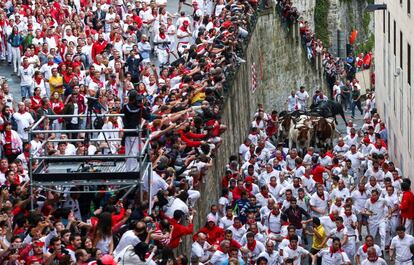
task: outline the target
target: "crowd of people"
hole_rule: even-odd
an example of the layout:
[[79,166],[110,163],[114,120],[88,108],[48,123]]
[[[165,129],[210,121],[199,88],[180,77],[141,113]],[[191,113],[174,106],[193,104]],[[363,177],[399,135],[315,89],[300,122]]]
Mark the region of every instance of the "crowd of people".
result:
[[[192,218],[204,172],[209,168],[221,142],[220,136],[227,127],[219,122],[226,83],[241,62],[242,45],[255,21],[257,1],[194,1],[190,4],[179,0],[178,15],[167,12],[166,1],[98,0],[30,1],[10,0],[0,2],[0,59],[9,64],[15,77],[20,79],[20,96],[13,92],[7,79],[2,79],[0,92],[1,158],[0,181],[1,185],[0,264],[189,264],[190,258],[186,254],[174,252],[179,246],[183,235],[192,234]],[[95,193],[84,193],[83,187],[69,186],[60,192],[42,187],[31,187],[28,170],[30,162],[33,169],[39,165],[38,156],[62,156],[130,154],[137,155],[137,148],[144,143],[136,141],[137,135],[123,129],[135,129],[143,124],[147,132],[140,140],[149,139],[151,143],[149,153],[153,169],[151,186],[146,188],[143,201],[134,193],[113,192],[107,186],[91,186],[87,188]],[[126,165],[130,171],[139,170],[137,161],[129,158]],[[91,128],[110,130],[92,135],[78,131]],[[29,129],[42,118],[36,129],[46,132],[31,134]],[[183,4],[192,6],[189,13],[184,12]],[[114,114],[100,119],[93,114]],[[148,198],[150,188],[155,195],[153,201]],[[180,223],[186,220],[190,223],[187,228]],[[92,112],[94,118],[81,116]],[[101,141],[88,141],[94,137]]]
[[[224,92],[230,77],[242,62],[242,46],[254,24],[258,1],[252,0],[178,2],[178,15],[167,12],[166,1],[98,0],[31,1],[9,0],[0,3],[0,59],[7,62],[20,79],[20,97],[13,94],[7,80],[2,80],[0,92],[1,159],[0,164],[1,203],[0,216],[0,264],[212,264],[304,264],[307,255],[310,263],[321,264],[347,263],[362,264],[382,264],[385,251],[400,264],[411,262],[411,255],[414,195],[410,192],[410,183],[387,158],[386,129],[375,112],[375,96],[371,98],[364,125],[358,129],[349,121],[347,135],[331,148],[318,150],[310,148],[304,153],[295,149],[287,150],[273,138],[278,129],[278,112],[266,113],[260,106],[247,139],[240,147],[239,154],[231,157],[222,180],[222,195],[217,203],[212,204],[204,226],[198,231],[194,231],[193,219],[198,213],[194,208],[200,196],[200,185],[207,185],[202,179],[212,164],[222,141],[220,136],[227,128],[220,121]],[[83,193],[81,187],[71,186],[59,192],[40,187],[31,188],[28,168],[38,166],[40,156],[68,156],[106,154],[138,154],[137,135],[122,129],[137,129],[143,122],[147,131],[146,138],[150,140],[150,161],[153,165],[152,180],[142,201],[133,193],[125,197],[123,192],[112,192],[104,186],[90,186],[95,193]],[[322,44],[302,21],[301,32],[310,58],[324,51]],[[94,142],[86,140],[91,137],[84,133],[62,133],[60,129],[75,130],[87,128],[117,130],[93,135],[101,141]],[[297,19],[299,15],[289,0],[276,1],[282,8],[285,19]],[[194,236],[191,253],[178,253],[186,234]],[[57,132],[29,135],[30,127],[47,114],[37,129]],[[97,114],[121,114],[125,115],[90,119],[81,116],[90,111]],[[137,161],[129,159],[128,170],[139,170]],[[192,15],[182,11],[184,4],[192,6]],[[326,100],[320,90],[314,99]],[[298,92],[304,97],[307,93],[303,86]],[[380,237],[379,244],[374,243],[376,234]],[[300,108],[307,108],[307,98]],[[369,232],[365,237],[363,227],[367,227]],[[365,243],[357,249],[357,242]],[[156,194],[152,200],[148,194]]]

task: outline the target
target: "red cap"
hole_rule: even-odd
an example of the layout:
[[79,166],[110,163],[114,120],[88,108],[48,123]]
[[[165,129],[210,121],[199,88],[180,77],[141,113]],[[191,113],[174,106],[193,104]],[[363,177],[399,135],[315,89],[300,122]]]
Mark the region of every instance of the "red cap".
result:
[[188,26],[190,24],[188,20],[184,20],[183,22],[183,26],[184,25]]

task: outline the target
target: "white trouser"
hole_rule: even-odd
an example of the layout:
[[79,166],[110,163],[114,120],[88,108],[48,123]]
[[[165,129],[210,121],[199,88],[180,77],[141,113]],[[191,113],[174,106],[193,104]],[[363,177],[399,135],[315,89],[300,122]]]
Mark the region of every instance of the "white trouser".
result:
[[[139,138],[137,137],[133,137],[127,136],[125,139],[125,155],[130,156],[138,156],[139,148],[138,149],[139,142]],[[132,171],[138,168],[138,162],[137,158],[127,158],[126,161],[126,170],[128,171]]]
[[158,60],[160,64],[167,64],[168,62],[168,58],[169,54],[167,50],[163,49],[157,49]]
[[13,62],[14,73],[18,73],[16,74],[20,75],[20,65],[21,61],[20,48],[18,47],[11,47],[12,56]]
[[413,232],[413,219],[411,219],[403,218],[402,221],[402,225],[403,223],[406,229],[406,233],[411,235]]
[[0,34],[0,48],[1,52],[0,57],[1,59],[5,59],[7,54],[7,42],[5,36],[2,34]]
[[378,232],[379,232],[380,238],[380,246],[381,250],[384,250],[385,248],[385,242],[386,238],[387,230],[388,223],[387,220],[383,220],[378,223],[373,223],[369,221],[368,222],[368,227],[370,235],[371,235],[375,238]]
[[355,253],[356,253],[356,236],[354,235],[352,236],[348,236],[348,240],[347,244],[343,246],[343,249],[347,255],[350,260],[353,261]]
[[10,64],[12,61],[12,52],[11,54],[12,47],[10,43],[8,41],[7,44],[7,60]]
[[392,216],[389,220],[389,228],[386,239],[386,245],[390,245],[392,239],[396,234],[396,229],[400,222],[399,216]]

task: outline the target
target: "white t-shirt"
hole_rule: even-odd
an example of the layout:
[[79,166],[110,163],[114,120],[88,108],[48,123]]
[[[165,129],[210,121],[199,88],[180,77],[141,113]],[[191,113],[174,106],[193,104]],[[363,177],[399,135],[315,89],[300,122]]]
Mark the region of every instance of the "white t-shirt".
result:
[[142,241],[138,238],[133,230],[127,230],[122,236],[117,246],[114,251],[114,255],[116,255],[126,248],[126,247],[130,245],[134,246],[141,242]]
[[299,246],[294,250],[289,247],[285,247],[283,250],[283,259],[292,259],[294,260],[293,264],[296,265],[301,265],[302,257],[304,255],[308,255],[309,253],[307,250],[302,247]]
[[414,244],[414,237],[410,235],[406,234],[405,234],[404,238],[401,239],[398,235],[393,238],[391,242],[390,248],[395,250],[396,256],[395,260],[401,263],[406,262],[411,260],[412,255],[410,251],[410,245]]
[[[357,251],[357,255],[360,257],[360,261],[362,261],[366,259],[368,255],[366,251],[365,253],[363,250],[363,245],[359,247]],[[378,256],[381,256],[382,255],[381,250],[379,246],[374,244],[373,247],[374,247],[376,251]]]
[[317,256],[322,257],[322,265],[334,265],[350,263],[350,261],[346,253],[341,251],[335,252],[336,253],[331,253],[330,249],[322,249],[317,255]]
[[29,112],[24,112],[23,114],[18,112],[17,112],[13,114],[14,119],[16,120],[17,126],[17,132],[21,139],[23,140],[27,140],[28,138],[28,132],[23,129],[30,127],[29,126],[34,123],[34,119],[33,118]]

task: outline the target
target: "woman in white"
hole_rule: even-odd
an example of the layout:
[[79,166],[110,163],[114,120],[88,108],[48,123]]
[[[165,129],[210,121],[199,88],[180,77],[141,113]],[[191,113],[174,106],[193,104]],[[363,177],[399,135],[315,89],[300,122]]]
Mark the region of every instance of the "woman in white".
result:
[[105,32],[110,32],[111,30],[112,25],[114,22],[116,17],[116,13],[114,12],[114,8],[111,6],[106,14],[105,19]]
[[114,249],[114,245],[112,233],[112,215],[107,212],[103,212],[99,217],[99,219],[93,233],[93,246],[101,250],[103,254],[112,254],[112,253]]

